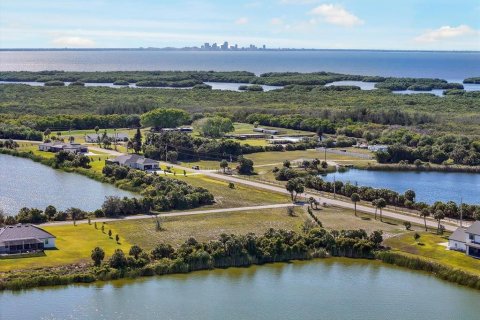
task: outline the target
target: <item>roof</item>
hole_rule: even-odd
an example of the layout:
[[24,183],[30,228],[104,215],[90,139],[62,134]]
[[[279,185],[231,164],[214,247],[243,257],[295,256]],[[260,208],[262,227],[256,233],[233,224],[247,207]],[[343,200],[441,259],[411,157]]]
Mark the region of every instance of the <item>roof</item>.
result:
[[124,165],[132,163],[147,164],[154,164],[158,162],[152,159],[146,158],[142,156],[134,154],[129,154],[131,155],[123,155],[119,156],[112,160],[114,162]]
[[18,225],[7,226],[0,229],[0,242],[5,242],[10,241],[32,239],[36,239],[55,238],[55,236],[48,232],[38,227],[31,224],[16,224]]
[[464,243],[466,242],[466,236],[465,229],[461,228],[463,227],[459,227],[450,235],[449,240],[451,240],[456,241]]
[[466,229],[466,232],[471,234],[480,235],[480,221],[475,221],[471,226]]

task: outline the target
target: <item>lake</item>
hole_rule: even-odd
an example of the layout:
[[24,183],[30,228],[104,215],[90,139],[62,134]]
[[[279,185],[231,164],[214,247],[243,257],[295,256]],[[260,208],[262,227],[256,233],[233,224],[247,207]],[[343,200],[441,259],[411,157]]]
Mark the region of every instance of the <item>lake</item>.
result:
[[[139,88],[162,89],[192,89],[192,87],[137,87],[135,83],[130,83],[128,86],[124,85],[116,85],[112,83],[85,83],[85,87],[99,87],[122,88],[128,87],[133,88]],[[252,85],[248,83],[236,83],[214,82],[204,82],[211,86],[213,90],[225,90],[236,91],[240,92],[239,87],[243,85]],[[22,81],[0,81],[0,85],[3,84],[23,84],[33,86],[43,86],[46,84],[44,82]],[[278,86],[260,85],[265,91],[269,91],[283,88],[283,86]],[[64,82],[67,87],[71,82]]]
[[228,269],[204,271],[181,275],[173,275],[88,285],[35,289],[22,292],[0,292],[0,318],[12,320],[43,319],[167,319],[198,320],[251,319],[264,320],[303,319],[356,319],[423,320],[477,319],[480,312],[480,292],[440,280],[430,275],[375,262],[374,261],[333,259]]
[[49,205],[54,205],[57,209],[64,210],[71,207],[76,207],[88,211],[93,211],[100,208],[104,201],[106,196],[133,197],[138,195],[119,189],[112,185],[99,182],[81,175],[53,169],[49,167],[33,161],[29,159],[0,154],[0,208],[8,215],[16,215],[21,207],[35,207],[43,210]]
[[110,50],[106,51],[0,51],[0,71],[31,71],[54,70],[77,71],[125,71],[148,70],[179,70],[250,71],[256,73],[289,71],[304,72],[325,71],[352,74],[405,77],[443,78],[441,79],[460,81],[468,77],[480,76],[480,52],[431,52],[409,51],[335,50],[303,51],[249,51],[245,52],[173,51],[153,51],[141,50],[121,51]]
[[421,202],[432,203],[436,201],[447,201],[451,200],[459,203],[462,197],[464,203],[473,204],[480,204],[480,174],[456,172],[410,171],[388,171],[368,170],[350,169],[346,171],[328,174],[322,178],[327,181],[333,181],[335,176],[336,180],[345,182],[349,181],[354,184],[356,183],[360,186],[369,186],[377,188],[387,188],[402,193],[409,189],[413,189],[416,193],[416,201]]

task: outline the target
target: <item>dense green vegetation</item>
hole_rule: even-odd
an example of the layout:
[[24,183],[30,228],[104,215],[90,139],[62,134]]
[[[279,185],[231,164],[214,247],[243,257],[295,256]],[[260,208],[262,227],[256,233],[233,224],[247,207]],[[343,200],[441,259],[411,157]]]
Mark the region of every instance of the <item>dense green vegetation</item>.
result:
[[369,235],[363,230],[346,230],[330,232],[321,228],[313,228],[307,223],[302,234],[291,231],[269,229],[264,235],[258,236],[252,233],[242,236],[222,234],[217,240],[203,243],[199,242],[193,238],[188,239],[183,245],[176,249],[167,243],[160,243],[150,252],[143,251],[139,246],[132,246],[127,254],[118,248],[107,261],[103,262],[105,255],[102,248],[95,248],[92,253],[93,266],[85,266],[81,268],[61,269],[50,268],[17,273],[7,273],[0,281],[0,290],[17,290],[32,287],[52,285],[63,285],[71,283],[87,283],[99,280],[106,280],[127,277],[149,276],[176,273],[183,273],[206,269],[246,266],[257,264],[294,260],[301,260],[326,257],[327,255],[357,258],[374,258],[374,250],[378,249],[382,239],[382,233],[378,230]]
[[480,84],[480,77],[470,77],[472,78],[468,78],[464,79],[463,83],[476,84]]

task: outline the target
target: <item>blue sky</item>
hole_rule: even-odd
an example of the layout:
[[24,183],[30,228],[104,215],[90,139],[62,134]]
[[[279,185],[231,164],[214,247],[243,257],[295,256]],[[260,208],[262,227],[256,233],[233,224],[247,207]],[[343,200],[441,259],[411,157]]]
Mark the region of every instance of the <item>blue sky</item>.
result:
[[223,1],[215,0],[189,1],[175,0],[97,1],[1,0],[0,5],[0,48],[94,47],[133,47],[198,46],[205,42],[230,43],[245,46],[251,43],[272,48],[282,47],[301,48],[384,49],[428,50],[480,50],[480,0],[403,0],[399,1],[383,0],[345,0],[341,1],[301,0],[277,0]]

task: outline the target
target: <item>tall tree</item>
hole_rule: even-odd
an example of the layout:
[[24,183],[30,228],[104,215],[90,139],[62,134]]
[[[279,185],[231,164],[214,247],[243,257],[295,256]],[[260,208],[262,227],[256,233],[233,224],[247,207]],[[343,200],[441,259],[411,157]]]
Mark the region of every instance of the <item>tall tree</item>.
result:
[[430,210],[427,208],[423,208],[420,213],[420,216],[424,218],[424,221],[425,231],[428,231],[426,221],[426,219],[429,215],[430,217]]
[[303,193],[304,191],[304,183],[303,179],[299,178],[293,178],[288,181],[286,185],[286,189],[290,192],[292,200],[293,201],[295,202],[299,193]]
[[355,216],[357,216],[357,201],[358,203],[360,201],[360,197],[358,193],[353,193],[351,196],[351,200],[354,204],[354,208]]
[[220,163],[220,168],[224,169],[223,170],[223,173],[225,173],[227,166],[228,168],[228,163],[224,158]]
[[383,221],[383,217],[382,213],[383,215],[382,209],[385,208],[387,204],[385,199],[381,198],[380,197],[377,201],[377,206],[380,211],[380,220]]
[[141,123],[143,127],[147,126],[154,127],[156,130],[164,128],[174,128],[187,123],[191,120],[189,114],[185,111],[180,109],[168,108],[158,108],[145,113],[141,117]]
[[438,221],[437,232],[438,233],[440,233],[441,220],[445,218],[445,214],[443,210],[436,210],[434,213],[434,218]]
[[132,145],[133,143],[133,148],[135,153],[139,153],[142,147],[142,135],[140,129],[141,128],[137,128],[137,130],[133,138]]

